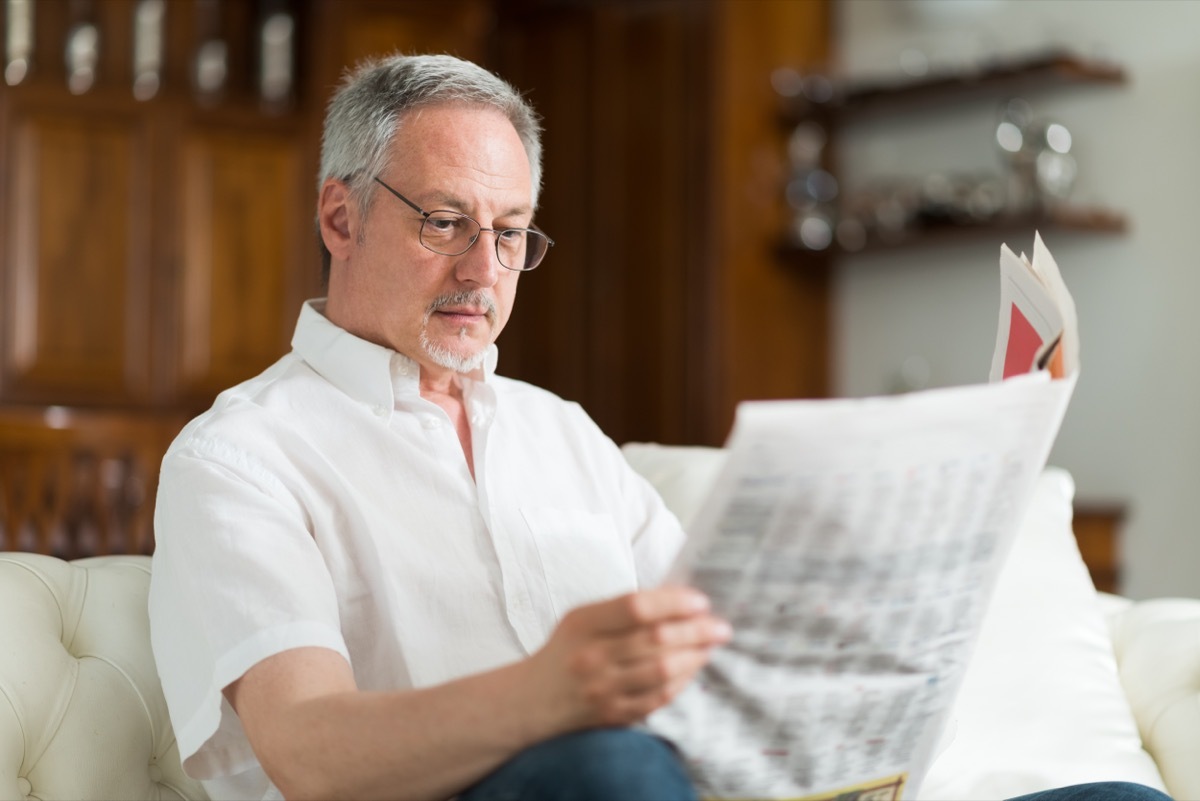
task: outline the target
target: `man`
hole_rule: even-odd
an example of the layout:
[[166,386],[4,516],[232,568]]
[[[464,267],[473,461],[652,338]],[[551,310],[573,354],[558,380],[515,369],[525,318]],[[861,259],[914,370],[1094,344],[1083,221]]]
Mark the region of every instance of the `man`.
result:
[[[694,590],[657,586],[682,539],[678,523],[579,407],[529,385],[495,376],[495,340],[511,314],[520,272],[536,267],[551,243],[532,223],[540,177],[540,141],[534,113],[511,87],[474,65],[447,57],[394,57],[360,68],[337,92],[326,119],[317,218],[328,270],[328,298],[304,304],[290,353],[263,374],[225,392],[180,434],[163,461],[156,515],[157,544],[150,598],[152,643],[184,765],[215,798],[496,799],[688,799],[696,796],[672,748],[635,725],[676,696],[731,632]],[[1140,789],[1106,785],[1079,791],[1088,799],[1151,798]]]
[[561,797],[573,781],[604,797],[685,798],[691,791],[671,748],[630,727],[677,694],[729,632],[695,591],[657,586],[682,537],[678,523],[577,405],[494,374],[495,340],[511,314],[520,272],[537,266],[551,242],[532,226],[540,175],[540,134],[533,111],[513,89],[477,66],[447,57],[397,57],[364,67],[346,81],[331,103],[325,130],[317,218],[328,264],[328,298],[304,306],[289,354],[261,375],[222,394],[210,410],[184,429],[164,459],[156,517],[157,544],[150,601],[153,646],[185,766],[217,798],[446,798],[496,774],[473,792],[517,785],[519,797]]

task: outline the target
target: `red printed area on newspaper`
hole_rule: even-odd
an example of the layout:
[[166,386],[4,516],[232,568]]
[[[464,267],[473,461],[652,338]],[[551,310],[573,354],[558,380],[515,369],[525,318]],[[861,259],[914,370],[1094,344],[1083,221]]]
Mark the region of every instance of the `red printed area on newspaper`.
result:
[[1031,365],[1035,364],[1045,342],[1037,330],[1020,310],[1019,306],[1014,303],[1011,308],[1009,334],[1002,377],[1006,378],[1028,372]]
[[1001,302],[996,344],[990,376],[992,382],[1046,368],[1054,379],[1074,374],[1078,367],[1078,334],[1075,307],[1055,262],[1039,236],[1035,235],[1033,259],[1015,254],[1006,246],[1001,246]]

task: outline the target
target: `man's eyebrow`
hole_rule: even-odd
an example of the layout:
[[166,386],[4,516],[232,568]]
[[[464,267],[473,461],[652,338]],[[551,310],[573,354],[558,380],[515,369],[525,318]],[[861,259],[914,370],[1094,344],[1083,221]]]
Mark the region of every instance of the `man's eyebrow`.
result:
[[[435,203],[444,205],[436,205],[432,208],[445,208],[464,212],[468,207],[467,203],[459,198],[449,195],[440,195],[436,197]],[[512,207],[496,216],[500,218],[519,216],[532,216],[532,208],[528,205],[521,205]]]
[[515,207],[502,214],[498,215],[500,218],[530,216],[528,217],[532,217],[532,209],[528,206],[521,206],[519,207]]

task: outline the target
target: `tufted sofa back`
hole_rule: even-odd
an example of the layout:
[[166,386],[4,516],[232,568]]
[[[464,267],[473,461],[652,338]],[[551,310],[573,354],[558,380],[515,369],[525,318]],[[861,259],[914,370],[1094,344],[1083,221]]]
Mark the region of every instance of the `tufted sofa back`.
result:
[[34,554],[0,552],[0,799],[207,799],[201,784],[184,775],[149,645],[147,603],[151,559],[144,556],[107,556],[69,562]]

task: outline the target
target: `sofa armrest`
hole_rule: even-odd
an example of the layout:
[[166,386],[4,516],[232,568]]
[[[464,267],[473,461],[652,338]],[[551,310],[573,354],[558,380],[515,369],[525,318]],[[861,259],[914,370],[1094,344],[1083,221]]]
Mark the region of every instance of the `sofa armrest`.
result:
[[207,799],[204,787],[183,772],[150,647],[147,610],[150,558],[145,556],[106,556],[67,562],[50,556],[0,551],[0,721],[0,798],[158,798]]
[[1154,758],[1171,795],[1178,799],[1200,798],[1200,764],[1195,755],[1196,743],[1200,742],[1200,599],[1164,598],[1130,603],[1121,608],[1109,605],[1113,645],[1122,684],[1134,713],[1145,748]]

